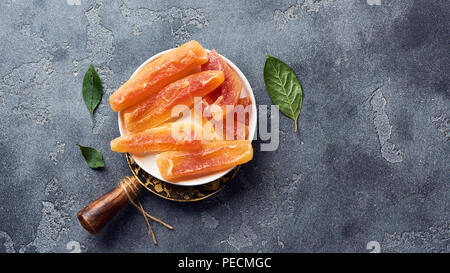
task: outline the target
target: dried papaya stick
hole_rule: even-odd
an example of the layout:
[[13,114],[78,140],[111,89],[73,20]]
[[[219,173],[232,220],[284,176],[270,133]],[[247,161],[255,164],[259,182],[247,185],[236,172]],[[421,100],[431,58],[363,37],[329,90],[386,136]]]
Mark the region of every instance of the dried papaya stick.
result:
[[251,141],[245,140],[237,140],[235,141],[213,141],[204,143],[200,149],[195,151],[175,151],[165,152],[157,155],[156,160],[158,167],[163,178],[171,181],[175,181],[184,178],[207,174],[228,169],[234,166],[245,163],[251,160],[253,156],[253,150]]
[[194,103],[194,97],[202,97],[218,87],[224,80],[224,76],[223,72],[210,70],[190,75],[168,85],[155,96],[147,99],[136,105],[125,110],[124,113],[125,127],[130,132],[139,132],[156,126],[172,118],[172,109],[177,106],[182,105],[189,107]]
[[165,86],[172,82],[182,78],[190,74],[196,68],[208,61],[208,55],[204,48],[196,41],[190,41],[162,55],[144,66],[131,78],[112,94],[109,99],[110,105],[113,111],[118,112],[138,103],[143,100],[155,94]]
[[165,151],[172,150],[195,150],[200,148],[201,143],[201,139],[196,139],[194,134],[195,130],[194,126],[182,127],[184,126],[178,126],[177,123],[167,123],[162,126],[153,128],[142,132],[131,134],[121,136],[111,141],[111,150],[116,152],[138,154],[149,152]]
[[241,93],[242,87],[242,83],[239,76],[215,50],[212,50],[209,54],[209,61],[202,66],[202,71],[211,70],[218,70],[223,71],[225,76],[225,80],[222,85],[212,92],[209,96],[210,99],[214,101],[214,103],[210,105],[210,109],[212,116],[215,120],[221,120],[225,117],[228,112],[232,110],[232,107],[226,107],[229,106],[235,106],[238,102]]

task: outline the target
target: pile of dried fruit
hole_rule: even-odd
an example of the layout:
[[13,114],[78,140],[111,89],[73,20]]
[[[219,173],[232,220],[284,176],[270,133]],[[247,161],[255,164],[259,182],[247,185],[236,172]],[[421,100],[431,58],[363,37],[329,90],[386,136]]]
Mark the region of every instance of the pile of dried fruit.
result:
[[[214,49],[208,53],[197,41],[191,41],[161,55],[145,65],[123,85],[111,95],[109,100],[112,109],[123,116],[125,134],[111,141],[111,150],[118,152],[127,152],[135,154],[162,152],[156,156],[156,162],[163,178],[172,181],[179,181],[183,179],[228,169],[251,160],[253,156],[253,149],[248,136],[248,112],[251,99],[247,97],[241,98],[242,82],[238,75]],[[180,104],[190,108],[189,118],[177,119],[173,112]],[[201,116],[193,108],[196,97],[200,98]]]

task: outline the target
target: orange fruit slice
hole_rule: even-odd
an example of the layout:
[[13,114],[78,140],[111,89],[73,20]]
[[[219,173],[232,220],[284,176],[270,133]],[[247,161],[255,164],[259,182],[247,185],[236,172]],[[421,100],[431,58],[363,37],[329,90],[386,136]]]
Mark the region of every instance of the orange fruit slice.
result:
[[196,68],[208,61],[208,55],[204,48],[196,41],[190,41],[164,54],[142,67],[138,72],[111,95],[109,99],[110,105],[113,111],[118,112],[138,103],[161,90],[165,86],[172,82],[182,78],[188,75]]
[[[225,79],[221,86],[215,90],[207,97],[215,103],[210,105],[210,109],[212,116],[215,120],[221,120],[225,117],[228,112],[232,110],[234,105],[236,105],[240,97],[241,92],[242,88],[242,83],[238,75],[216,51],[212,50],[208,55],[209,57],[209,61],[202,65],[202,71],[211,70],[219,70],[224,72]],[[227,105],[232,107],[226,107]]]
[[196,139],[194,135],[195,126],[191,126],[191,124],[187,124],[187,126],[183,127],[184,124],[172,123],[167,123],[167,124],[140,132],[121,136],[111,141],[110,145],[112,151],[124,153],[127,152],[134,154],[141,154],[149,152],[154,152],[172,150],[195,150],[200,148],[201,143],[201,139]]
[[147,99],[136,105],[125,110],[123,115],[125,123],[125,127],[127,131],[132,133],[142,131],[156,126],[172,118],[172,110],[175,106],[182,105],[189,107],[194,103],[194,97],[202,97],[218,87],[224,80],[224,75],[222,71],[216,71],[210,70],[193,74],[172,83],[167,86],[155,96]]
[[252,103],[250,97],[240,98],[235,106],[232,111],[227,114],[224,119],[220,120],[215,120],[211,118],[210,105],[211,100],[208,96],[202,99],[202,108],[203,114],[207,120],[211,123],[218,136],[220,140],[243,140],[247,139],[249,132],[249,114],[251,110],[250,106]]
[[156,156],[156,163],[163,178],[167,180],[174,181],[185,178],[197,176],[228,169],[234,166],[245,163],[251,160],[253,156],[253,149],[250,141],[244,140],[239,140],[235,141],[213,141],[204,143],[199,150],[193,151],[172,151],[162,153]]

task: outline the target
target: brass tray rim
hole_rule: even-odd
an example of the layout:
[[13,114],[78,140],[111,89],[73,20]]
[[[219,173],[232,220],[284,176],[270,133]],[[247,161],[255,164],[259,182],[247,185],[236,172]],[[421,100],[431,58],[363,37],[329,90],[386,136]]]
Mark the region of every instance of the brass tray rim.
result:
[[[219,192],[228,185],[230,181],[234,179],[238,172],[241,166],[242,165],[237,165],[232,171],[234,172],[233,173],[230,179],[227,183],[223,183],[223,185],[210,194],[197,198],[184,200],[172,198],[161,195],[157,192],[151,189],[147,186],[147,184],[142,181],[141,180],[139,176],[132,167],[130,161],[130,159],[131,155],[127,153],[125,155],[127,162],[128,165],[133,175],[143,187],[144,187],[149,191],[157,196],[167,200],[178,202],[194,202],[203,200],[214,195]],[[182,186],[186,188],[197,187],[199,186]],[[215,180],[205,184],[204,185],[211,183],[218,180]],[[162,183],[164,183],[171,184],[166,182],[159,180]]]

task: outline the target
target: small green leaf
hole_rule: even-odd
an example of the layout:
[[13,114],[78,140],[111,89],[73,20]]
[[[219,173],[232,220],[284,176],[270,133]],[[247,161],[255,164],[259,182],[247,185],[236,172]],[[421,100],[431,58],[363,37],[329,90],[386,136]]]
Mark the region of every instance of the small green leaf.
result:
[[297,121],[301,110],[302,102],[302,88],[293,70],[286,64],[280,60],[267,54],[266,55],[266,60],[264,68],[264,82],[269,95],[274,104],[276,104],[281,112],[295,122],[295,131],[297,131]]
[[85,103],[89,111],[90,111],[91,127],[93,126],[93,113],[94,111],[101,101],[103,93],[102,88],[101,80],[94,67],[91,64],[84,76],[82,90],[82,95]]
[[77,144],[79,147],[82,154],[90,168],[95,168],[104,167],[104,164],[102,154],[94,148],[82,146],[78,144]]

